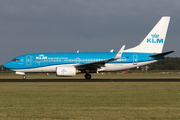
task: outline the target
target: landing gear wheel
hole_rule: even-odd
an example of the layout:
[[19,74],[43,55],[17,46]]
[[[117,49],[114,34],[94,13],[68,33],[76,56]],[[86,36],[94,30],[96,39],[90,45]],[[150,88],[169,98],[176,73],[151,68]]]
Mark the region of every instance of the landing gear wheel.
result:
[[25,74],[22,78],[25,80],[26,78]]
[[84,77],[87,79],[91,79],[91,75],[88,73],[86,73]]

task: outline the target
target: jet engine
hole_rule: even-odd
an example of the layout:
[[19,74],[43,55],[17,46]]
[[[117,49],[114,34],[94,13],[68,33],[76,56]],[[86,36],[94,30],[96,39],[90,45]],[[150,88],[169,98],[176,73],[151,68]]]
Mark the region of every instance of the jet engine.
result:
[[77,71],[75,67],[73,66],[64,66],[60,67],[57,67],[56,70],[56,75],[61,77],[66,76],[76,76]]

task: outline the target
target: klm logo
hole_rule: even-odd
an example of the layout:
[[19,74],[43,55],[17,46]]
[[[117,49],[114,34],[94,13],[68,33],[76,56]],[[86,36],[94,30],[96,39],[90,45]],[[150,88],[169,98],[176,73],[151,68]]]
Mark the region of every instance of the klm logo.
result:
[[40,54],[40,55],[35,58],[38,59],[47,59],[47,56],[45,56],[42,54]]
[[156,33],[151,35],[152,38],[147,38],[147,43],[163,43],[163,39],[159,39],[159,35],[157,35]]
[[62,69],[61,72],[68,72],[64,69]]

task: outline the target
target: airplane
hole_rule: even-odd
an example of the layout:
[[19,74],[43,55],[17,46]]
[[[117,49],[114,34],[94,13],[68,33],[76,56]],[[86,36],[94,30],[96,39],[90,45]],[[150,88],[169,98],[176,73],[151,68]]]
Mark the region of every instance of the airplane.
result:
[[124,70],[125,70],[137,67],[142,66],[156,62],[162,59],[167,55],[176,51],[170,51],[162,53],[162,51],[164,44],[168,27],[169,26],[170,16],[163,16],[154,27],[143,40],[140,44],[132,48],[126,49],[125,51],[125,46],[124,44],[118,52],[91,52],[87,53],[83,52],[65,53],[39,53],[27,54],[16,57],[9,62],[8,62],[3,66],[13,71],[15,71],[16,74],[24,76],[21,78],[25,79],[27,78],[25,74],[25,73],[32,72],[32,73],[37,72],[45,72],[49,73],[52,72],[56,73],[56,75],[60,77],[69,76],[69,77],[74,76],[79,73],[85,73],[85,79],[91,79],[91,74],[89,73],[108,72]]

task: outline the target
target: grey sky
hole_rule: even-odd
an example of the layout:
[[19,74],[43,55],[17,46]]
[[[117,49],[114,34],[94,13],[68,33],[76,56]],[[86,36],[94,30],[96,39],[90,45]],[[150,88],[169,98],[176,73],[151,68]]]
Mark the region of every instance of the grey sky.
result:
[[180,42],[179,38],[180,34],[180,17],[179,13],[180,9],[180,0],[174,0],[129,0],[4,0],[0,2],[0,65],[9,61],[15,57],[23,54],[45,52],[76,52],[78,49],[81,52],[106,52],[112,49],[118,51],[124,43],[127,48],[133,47],[139,44],[159,20],[163,16],[167,15],[171,17],[170,25],[168,31],[165,44],[163,51],[176,50],[176,52],[169,56],[174,57],[180,57],[180,53],[179,46]]

